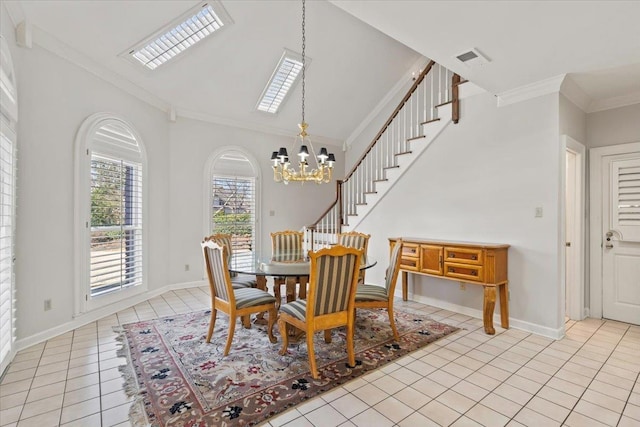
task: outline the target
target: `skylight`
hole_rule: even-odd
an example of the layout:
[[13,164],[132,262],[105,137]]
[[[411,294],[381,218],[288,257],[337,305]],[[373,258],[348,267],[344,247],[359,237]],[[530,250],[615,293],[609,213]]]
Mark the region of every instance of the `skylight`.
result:
[[[297,80],[302,68],[302,59],[300,55],[286,49],[280,60],[257,105],[257,110],[275,114],[286,97],[292,87]],[[305,60],[307,65],[311,62],[308,56]]]
[[225,26],[233,22],[220,3],[215,1],[210,1],[201,4],[191,9],[183,15],[133,47],[127,50],[128,58],[152,70],[165,63]]

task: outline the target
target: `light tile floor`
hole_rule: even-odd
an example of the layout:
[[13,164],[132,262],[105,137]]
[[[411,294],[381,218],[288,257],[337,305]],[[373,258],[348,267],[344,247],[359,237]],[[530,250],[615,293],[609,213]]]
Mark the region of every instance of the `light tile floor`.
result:
[[[484,335],[481,320],[413,302],[398,302],[397,307],[406,306],[426,312],[434,319],[460,327],[460,331],[375,371],[309,401],[270,420],[265,426],[377,426],[549,426],[640,426],[640,327],[613,321],[589,319],[579,322],[568,321],[566,338],[556,341],[514,329],[505,330],[498,327],[495,336]],[[118,344],[112,326],[206,308],[209,302],[208,288],[203,287],[170,292],[22,351],[15,358],[0,383],[0,426],[127,426],[130,401],[124,393],[118,367],[126,361],[116,355]]]

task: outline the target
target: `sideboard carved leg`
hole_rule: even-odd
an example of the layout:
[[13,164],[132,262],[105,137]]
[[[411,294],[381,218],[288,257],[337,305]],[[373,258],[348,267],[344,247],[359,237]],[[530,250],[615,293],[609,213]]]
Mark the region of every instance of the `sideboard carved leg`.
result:
[[508,300],[509,296],[508,289],[508,283],[503,283],[505,284],[501,285],[499,290],[500,296],[501,325],[505,329],[509,329],[509,319]]
[[483,316],[483,320],[485,332],[491,335],[495,334],[495,330],[493,326],[493,317],[495,305],[496,297],[496,291],[495,286],[484,286]]

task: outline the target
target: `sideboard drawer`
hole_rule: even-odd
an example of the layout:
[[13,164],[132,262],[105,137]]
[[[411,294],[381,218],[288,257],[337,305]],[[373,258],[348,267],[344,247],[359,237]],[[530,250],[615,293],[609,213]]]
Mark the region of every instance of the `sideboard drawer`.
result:
[[400,268],[406,270],[414,271],[418,271],[419,269],[419,258],[404,257],[403,255],[400,260]]
[[483,252],[481,248],[466,248],[448,247],[444,247],[444,261],[448,262],[481,265],[483,264]]
[[418,258],[419,256],[419,246],[418,244],[406,243],[403,242],[402,247],[402,256],[403,258],[408,257],[413,257]]
[[444,272],[445,276],[454,278],[463,279],[466,281],[471,281],[484,282],[484,274],[483,267],[478,265],[463,264],[457,263],[445,263]]

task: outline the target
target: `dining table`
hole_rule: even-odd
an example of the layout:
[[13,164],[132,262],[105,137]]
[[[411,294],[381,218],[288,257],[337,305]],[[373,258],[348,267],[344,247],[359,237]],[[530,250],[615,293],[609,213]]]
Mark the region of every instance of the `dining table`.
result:
[[[293,253],[279,253],[275,255],[270,252],[265,254],[258,251],[235,251],[230,259],[228,267],[231,273],[250,275],[255,275],[258,289],[267,290],[267,277],[283,278],[286,285],[286,299],[289,303],[297,298],[306,299],[306,286],[309,282],[310,266],[309,258],[304,254],[299,252]],[[364,255],[361,261],[360,270],[368,269],[376,265],[377,261],[371,257]],[[295,288],[298,283],[300,284],[299,293],[296,298]],[[280,286],[280,281],[274,279],[274,286]],[[274,295],[279,294],[274,288]],[[279,307],[280,300],[276,303]]]

